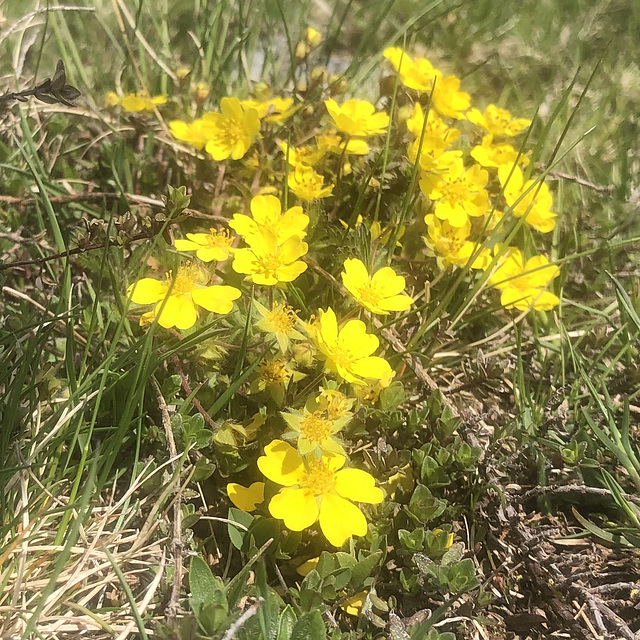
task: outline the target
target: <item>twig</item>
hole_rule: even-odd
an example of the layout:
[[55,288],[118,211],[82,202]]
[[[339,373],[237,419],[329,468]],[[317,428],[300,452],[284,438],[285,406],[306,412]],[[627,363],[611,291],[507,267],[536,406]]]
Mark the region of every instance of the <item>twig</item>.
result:
[[[176,493],[173,506],[173,529],[172,552],[174,563],[174,570],[172,588],[170,599],[166,612],[167,621],[173,622],[180,610],[179,600],[181,589],[183,565],[181,530],[182,526],[181,515],[180,484],[176,483],[174,491]],[[161,412],[162,420],[170,456],[173,461],[171,465],[174,475],[178,472],[177,450],[174,439],[169,411],[158,382],[153,377],[151,380],[155,390],[158,404]]]
[[588,589],[592,593],[606,593],[625,590],[631,591],[634,590],[640,590],[640,583],[624,582],[616,582],[618,583],[613,583],[596,586]]
[[[520,496],[521,501],[525,501],[535,497],[550,494],[556,495],[561,494],[593,495],[603,497],[612,497],[612,492],[608,489],[575,484],[567,485],[554,485],[541,487],[537,487],[526,492]],[[633,504],[640,505],[640,498],[627,494],[622,494],[625,499]]]
[[[179,358],[174,354],[172,357],[172,361],[180,378],[183,389],[189,397],[192,393],[192,389],[188,381],[187,377],[182,368]],[[197,398],[194,395],[191,400],[193,405],[203,417],[205,421],[217,431],[219,426],[208,413]]]
[[591,189],[599,193],[611,193],[616,190],[614,185],[598,185],[582,178],[561,172],[555,171],[548,174],[552,178],[568,180]]
[[263,606],[264,602],[263,598],[258,598],[254,604],[250,607],[233,623],[230,626],[221,640],[233,640],[235,637],[238,630],[252,617],[257,614],[258,610]]

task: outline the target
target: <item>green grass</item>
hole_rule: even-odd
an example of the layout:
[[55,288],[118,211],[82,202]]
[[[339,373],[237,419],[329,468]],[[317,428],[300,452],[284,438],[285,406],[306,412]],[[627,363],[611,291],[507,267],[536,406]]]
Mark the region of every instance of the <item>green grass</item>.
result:
[[[567,517],[573,532],[624,550],[640,548],[637,358],[640,320],[638,188],[640,69],[635,58],[640,8],[621,0],[524,1],[509,6],[489,1],[420,3],[408,0],[306,2],[84,0],[64,10],[4,1],[2,93],[27,88],[51,74],[59,57],[83,97],[76,107],[29,102],[0,111],[0,394],[0,637],[63,637],[88,624],[93,637],[152,637],[255,638],[376,638],[386,627],[429,607],[435,618],[398,633],[398,638],[449,638],[446,632],[471,633],[471,618],[493,637],[507,637],[504,620],[522,611],[501,580],[526,597],[507,564],[499,567],[485,500],[506,501],[513,485],[541,491],[535,507],[541,518]],[[535,121],[525,145],[533,151],[530,171],[552,185],[559,224],[549,236],[533,235],[522,222],[499,232],[531,250],[543,249],[562,269],[557,288],[563,303],[555,310],[515,322],[486,291],[486,275],[473,280],[466,268],[447,278],[421,255],[424,224],[400,238],[400,227],[418,211],[412,190],[418,169],[401,170],[393,159],[393,128],[359,182],[344,176],[344,200],[326,212],[321,200],[310,205],[310,269],[288,292],[306,318],[319,308],[343,303],[338,276],[343,258],[356,254],[399,267],[415,285],[416,305],[409,313],[381,319],[393,338],[387,351],[405,388],[393,385],[349,427],[352,457],[382,482],[409,465],[420,490],[409,486],[367,513],[373,525],[365,542],[353,540],[338,554],[315,536],[301,540],[265,517],[260,525],[228,504],[226,482],[254,482],[255,459],[269,437],[279,435],[271,421],[254,442],[245,443],[242,431],[256,403],[248,389],[261,357],[271,348],[252,327],[251,300],[257,291],[231,272],[219,271],[244,293],[233,312],[184,333],[137,327],[125,289],[160,262],[169,270],[179,264],[167,241],[170,233],[210,226],[244,207],[254,177],[182,154],[167,130],[169,120],[202,113],[185,88],[201,81],[210,85],[209,109],[227,94],[245,98],[266,82],[277,95],[317,64],[345,75],[349,94],[378,98],[383,48],[402,45],[459,77],[479,109],[493,102]],[[160,118],[115,116],[103,107],[104,95],[117,87],[172,95]],[[338,217],[354,226],[359,212],[392,227],[384,251],[372,255],[370,234],[335,225]],[[573,483],[606,493],[601,504],[578,503],[574,513],[554,487]],[[309,23],[323,31],[324,39],[311,64],[296,62],[295,48]],[[343,613],[339,605],[365,587],[370,594],[359,619]],[[304,579],[295,573],[296,561],[320,555],[319,566]],[[320,384],[323,373],[301,382],[295,402]],[[464,600],[467,621],[433,625],[455,613]],[[392,82],[386,109],[395,114],[400,84]],[[94,199],[65,198],[72,191],[108,194]],[[191,198],[184,202],[168,188],[185,185]],[[175,553],[182,553],[185,571],[175,577]],[[296,132],[285,124],[276,137],[287,140]],[[319,89],[307,93],[308,105],[320,102]],[[545,609],[545,595],[536,591],[531,599]],[[182,65],[191,69],[185,81],[175,75]],[[449,531],[457,542],[446,550]]]

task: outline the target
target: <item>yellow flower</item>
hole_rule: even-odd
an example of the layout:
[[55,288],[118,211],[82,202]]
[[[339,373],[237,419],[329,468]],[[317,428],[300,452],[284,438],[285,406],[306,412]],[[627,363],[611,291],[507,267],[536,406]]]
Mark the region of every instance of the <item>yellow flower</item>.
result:
[[251,383],[250,388],[250,393],[266,392],[271,396],[278,406],[281,406],[284,400],[285,391],[291,380],[296,381],[304,377],[303,374],[296,372],[290,361],[281,356],[272,356],[262,360],[255,370],[255,376]]
[[292,446],[282,440],[275,440],[265,447],[265,455],[259,458],[257,463],[260,471],[272,481],[285,487],[271,499],[268,509],[273,517],[283,520],[286,527],[294,531],[302,531],[318,521],[323,534],[332,545],[340,548],[351,535],[364,536],[367,532],[367,523],[363,512],[350,501],[378,504],[383,500],[383,493],[375,484],[375,479],[367,472],[356,469],[343,469],[346,460],[343,456],[327,452],[319,459],[303,459]]
[[110,91],[106,94],[104,102],[106,107],[113,107],[119,105],[122,99],[114,91]]
[[179,120],[173,120],[169,122],[170,131],[175,138],[191,145],[197,150],[203,150],[212,134],[211,129],[208,125],[208,119],[204,119],[207,115],[206,113],[204,117],[189,123]]
[[281,244],[278,243],[276,235],[269,231],[265,230],[249,236],[247,240],[249,247],[235,250],[232,268],[238,273],[248,275],[250,280],[256,284],[272,286],[282,282],[291,282],[307,269],[307,265],[298,259],[307,254],[308,246],[299,236],[295,235],[288,238]]
[[128,112],[132,112],[153,111],[154,106],[165,104],[167,101],[167,95],[159,95],[151,97],[145,92],[136,92],[125,95],[119,101],[123,109]]
[[[440,149],[425,149],[423,146],[420,156],[419,165],[424,173],[446,173],[452,165],[456,164],[462,161],[462,151],[452,150],[442,152]],[[419,140],[417,139],[408,146],[408,157],[411,162],[415,164],[419,147]],[[430,176],[428,180],[434,180]]]
[[283,435],[287,440],[292,436],[297,438],[297,448],[302,456],[314,452],[319,455],[325,450],[345,456],[346,454],[340,442],[333,436],[345,426],[350,420],[350,416],[337,419],[330,419],[320,411],[310,412],[306,410],[300,411],[281,412],[281,415],[293,433]]
[[442,220],[447,220],[452,226],[461,227],[467,222],[469,216],[483,216],[490,208],[488,194],[485,189],[488,179],[488,173],[477,164],[466,170],[461,159],[451,163],[444,174],[435,176],[424,175],[420,181],[421,190],[429,198],[435,201],[435,215]]
[[296,236],[302,239],[307,235],[305,230],[309,223],[309,217],[303,213],[302,207],[298,206],[290,207],[283,215],[280,200],[272,195],[259,195],[252,198],[250,205],[251,217],[243,214],[235,214],[228,225],[239,235],[246,238],[262,231],[268,232],[274,235],[278,244],[282,243],[292,236]]
[[206,150],[217,162],[230,158],[236,160],[242,158],[257,137],[260,127],[260,120],[257,112],[254,108],[243,109],[239,99],[234,97],[224,97],[220,103],[220,113],[208,113],[203,116],[207,129],[207,137]]
[[450,127],[431,109],[428,114],[426,127],[424,124],[424,113],[419,103],[415,103],[413,115],[407,121],[407,129],[416,137],[418,144],[424,127],[424,135],[422,147],[422,153],[433,151],[438,151],[442,152],[456,141],[460,135],[460,131],[454,128]]
[[165,328],[176,327],[183,330],[191,328],[197,321],[196,305],[217,314],[227,314],[233,309],[233,301],[240,297],[241,292],[234,287],[222,285],[203,286],[204,274],[200,268],[187,265],[179,268],[174,278],[169,271],[164,282],[151,278],[143,278],[128,288],[127,293],[133,303],[146,305],[155,304],[154,310],[143,315],[140,320],[140,325],[149,324],[157,317],[158,323]]
[[234,483],[227,484],[227,494],[234,506],[245,512],[251,512],[255,510],[258,504],[264,502],[264,496],[265,482],[256,482],[247,487]]
[[349,615],[356,616],[360,616],[363,607],[367,597],[368,593],[367,591],[361,591],[343,601],[340,607],[343,611]]
[[361,320],[349,320],[339,331],[336,315],[329,307],[326,311],[320,310],[320,318],[313,324],[309,326],[318,348],[325,358],[327,368],[335,372],[347,381],[356,384],[365,384],[364,379],[381,379],[394,376],[394,372],[384,358],[371,355],[379,348],[379,340],[375,335],[366,333],[366,326]]
[[401,48],[395,47],[391,47],[384,50],[383,56],[390,61],[399,75],[402,82],[405,86],[411,89],[422,92],[427,92],[432,90],[434,81],[438,72],[428,60],[424,58],[417,58],[414,60],[405,52]]
[[483,128],[492,136],[504,136],[511,137],[518,134],[530,126],[531,120],[521,118],[517,119],[512,118],[510,112],[491,103],[483,113],[474,108],[469,111],[466,118],[471,122]]
[[319,163],[323,159],[326,154],[326,150],[308,145],[296,148],[289,145],[285,142],[278,142],[278,145],[289,165],[294,168],[298,165],[304,165],[312,167]]
[[316,568],[319,561],[319,556],[309,559],[301,564],[296,568],[296,572],[300,575],[304,577],[309,573]]
[[391,267],[383,267],[370,276],[364,263],[360,259],[352,258],[344,261],[344,270],[341,275],[343,284],[361,306],[376,314],[385,315],[392,311],[407,311],[413,302],[412,298],[402,293],[405,287],[405,280],[403,276],[397,275]]
[[412,59],[408,54],[398,47],[392,47],[385,50],[383,54],[393,65],[400,77],[403,84],[409,88],[422,92],[429,92],[433,90],[432,101],[433,106],[443,115],[456,119],[465,119],[464,112],[470,107],[470,95],[459,90],[460,80],[455,76],[445,76],[439,71],[427,60],[423,58]]
[[294,328],[298,322],[298,318],[292,307],[274,302],[270,311],[256,300],[252,301],[261,317],[261,320],[256,324],[260,330],[274,335],[282,352],[286,351],[289,345],[289,340],[303,340],[306,338]]
[[218,230],[211,228],[209,233],[187,233],[187,239],[175,239],[175,248],[179,251],[196,251],[196,257],[204,262],[221,261],[228,259],[232,250],[231,245],[233,241],[227,230]]
[[202,82],[198,82],[195,86],[192,93],[194,98],[197,103],[203,103],[210,94],[210,88],[206,83]]
[[525,184],[522,170],[518,167],[502,165],[498,170],[498,177],[503,188],[506,201],[516,217],[526,216],[525,222],[544,234],[554,229],[557,214],[551,211],[553,204],[553,198],[546,184],[533,180],[528,180]]
[[321,388],[319,395],[308,399],[305,405],[306,411],[324,413],[329,420],[336,420],[342,418],[351,418],[353,414],[351,410],[355,401],[351,398],[349,398],[339,391],[331,388]]
[[363,137],[385,133],[389,123],[389,115],[383,112],[375,112],[375,106],[366,100],[349,99],[340,107],[334,99],[327,99],[325,102],[326,108],[338,129],[349,136],[358,136]]
[[465,119],[464,113],[470,106],[470,97],[468,93],[460,91],[460,80],[454,75],[446,77],[440,74],[436,81],[435,89],[433,93],[432,102],[435,107],[442,115],[457,119]]
[[332,193],[333,185],[324,186],[324,179],[322,175],[316,173],[311,167],[300,164],[295,167],[294,171],[290,171],[288,175],[288,185],[295,195],[301,199],[307,201],[326,197]]
[[392,375],[376,380],[367,381],[364,385],[354,385],[353,390],[356,396],[364,403],[372,406],[376,404],[382,391],[390,386],[394,375],[392,372]]
[[337,155],[367,155],[370,150],[368,143],[362,139],[354,138],[349,138],[345,141],[342,137],[333,130],[316,136],[316,142],[319,149]]
[[529,158],[524,154],[520,154],[511,144],[505,143],[493,144],[491,135],[483,136],[482,145],[477,145],[471,150],[470,154],[482,167],[494,167],[498,168],[503,165],[509,165],[510,168],[517,161],[526,167],[529,163]]
[[501,257],[495,271],[489,279],[489,284],[502,291],[501,298],[501,304],[508,309],[514,308],[523,311],[532,307],[537,310],[550,310],[559,304],[559,298],[545,289],[559,273],[558,267],[554,265],[549,265],[548,260],[545,256],[535,256],[524,262],[523,254],[516,248],[509,248]]
[[292,98],[273,97],[265,100],[259,100],[249,99],[239,102],[244,110],[255,109],[260,119],[264,118],[266,122],[280,122],[290,116],[294,111],[292,108],[293,102]]
[[318,47],[322,40],[322,33],[310,26],[306,30],[306,41],[312,49]]
[[[443,268],[449,265],[465,266],[471,257],[478,249],[478,244],[468,239],[472,229],[469,220],[461,227],[453,227],[446,221],[442,221],[432,214],[428,214],[424,217],[428,230],[428,237],[423,238],[427,245],[437,257],[438,265]],[[470,266],[474,269],[485,269],[491,261],[491,255],[489,249],[482,249]]]

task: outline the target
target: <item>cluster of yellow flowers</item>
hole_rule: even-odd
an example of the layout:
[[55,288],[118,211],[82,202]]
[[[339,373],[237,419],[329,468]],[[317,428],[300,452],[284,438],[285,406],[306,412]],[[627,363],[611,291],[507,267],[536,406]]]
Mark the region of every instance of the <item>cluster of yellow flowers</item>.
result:
[[[442,268],[451,265],[482,270],[492,267],[497,270],[489,277],[489,283],[502,290],[501,303],[507,308],[548,310],[559,304],[559,298],[545,290],[560,271],[555,267],[540,268],[549,261],[543,256],[535,256],[526,262],[517,248],[508,248],[498,245],[491,252],[489,236],[504,218],[500,203],[503,198],[509,213],[541,233],[548,233],[555,227],[556,214],[552,210],[553,200],[548,188],[542,181],[530,179],[525,181],[523,171],[529,164],[529,158],[507,141],[526,130],[531,124],[529,120],[512,117],[508,111],[491,104],[482,112],[470,106],[470,96],[460,89],[460,80],[454,76],[446,76],[424,58],[413,58],[399,47],[385,49],[384,55],[392,64],[401,83],[411,91],[408,99],[414,99],[413,110],[405,125],[414,138],[408,146],[408,156],[420,169],[420,188],[430,206],[425,218],[427,229],[426,243]],[[481,143],[473,146],[469,154],[471,163],[463,157],[463,151],[452,148],[463,133],[455,125],[467,121],[484,131]],[[501,188],[492,200],[488,185],[493,179],[489,171],[495,171]],[[429,111],[426,117],[421,103],[422,94],[428,94]]]
[[110,107],[121,106],[124,111],[132,113],[136,113],[148,111],[153,111],[156,106],[164,105],[167,101],[167,96],[163,95],[149,96],[148,92],[139,91],[121,96],[114,92],[108,92],[105,98],[105,106]]
[[[218,161],[240,161],[239,172],[254,171],[255,179],[248,212],[233,214],[227,228],[191,233],[175,241],[175,250],[196,255],[162,280],[144,277],[127,289],[131,302],[154,307],[140,317],[140,324],[190,330],[198,320],[198,307],[217,314],[229,314],[242,291],[223,282],[225,268],[243,276],[251,291],[250,311],[256,311],[254,326],[267,350],[255,366],[248,392],[264,399],[264,405],[244,433],[248,437],[268,419],[279,422],[283,435],[267,444],[256,465],[267,480],[283,488],[265,492],[265,482],[227,485],[228,496],[238,508],[249,511],[263,508],[294,532],[317,523],[330,543],[340,547],[351,535],[366,535],[366,517],[355,503],[380,504],[384,494],[367,471],[347,467],[348,455],[340,434],[362,404],[373,401],[393,380],[395,372],[381,351],[379,337],[372,332],[372,316],[409,311],[415,300],[405,293],[406,281],[390,265],[378,268],[390,243],[398,248],[405,229],[383,228],[377,210],[373,223],[354,211],[352,225],[367,225],[373,249],[361,258],[350,257],[343,261],[342,284],[357,305],[341,318],[330,305],[303,321],[292,305],[291,285],[309,269],[309,202],[340,194],[341,179],[356,169],[368,171],[364,160],[389,131],[391,116],[369,101],[352,98],[339,103],[333,96],[324,98],[318,110],[295,98],[274,96],[263,86],[253,98],[222,97],[219,112],[207,111],[191,121],[171,120],[171,135]],[[529,178],[529,157],[511,143],[532,124],[492,104],[482,112],[473,108],[457,77],[445,75],[424,58],[414,58],[398,47],[384,51],[406,91],[397,93],[402,149],[419,172],[420,205],[426,226],[425,244],[442,270],[451,267],[485,271],[488,285],[500,291],[504,308],[551,310],[560,300],[547,289],[560,270],[540,254],[526,258],[518,247],[501,244],[499,228],[510,220],[544,234],[553,230],[556,220],[551,193],[542,181]],[[297,144],[279,139],[280,125],[300,112],[316,116]],[[132,113],[152,109],[167,97],[135,94],[121,98],[114,94],[107,100]],[[319,390],[296,398],[293,388],[315,368],[325,380]],[[321,35],[310,28],[296,53],[305,60],[321,42]],[[296,204],[285,208],[277,195],[288,188],[297,198]]]

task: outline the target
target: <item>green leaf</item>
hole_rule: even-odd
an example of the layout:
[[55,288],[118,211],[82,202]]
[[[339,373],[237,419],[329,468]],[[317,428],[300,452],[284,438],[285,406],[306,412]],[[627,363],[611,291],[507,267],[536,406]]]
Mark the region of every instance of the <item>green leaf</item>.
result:
[[353,587],[358,588],[364,584],[365,579],[369,577],[374,569],[380,562],[383,556],[383,551],[377,551],[360,560],[351,570],[351,578],[350,583]]
[[294,627],[291,635],[290,640],[326,640],[326,632],[322,617],[318,611],[314,611],[303,615],[297,622]]
[[297,620],[297,617],[293,609],[290,605],[287,605],[282,612],[280,616],[278,628],[277,640],[290,640],[295,625]]
[[207,563],[199,556],[193,556],[190,562],[189,575],[189,586],[191,594],[191,599],[196,603],[201,604],[211,599],[215,591],[221,588],[220,582],[213,574]]
[[446,501],[437,498],[433,496],[428,488],[424,485],[418,484],[411,497],[407,510],[411,514],[421,522],[425,523],[441,515],[444,511],[447,505]]
[[[252,515],[235,508],[229,508],[228,519],[230,521],[228,524],[228,532],[231,542],[237,549],[242,550],[247,531],[253,522],[254,518]],[[233,525],[237,522],[239,526]]]

